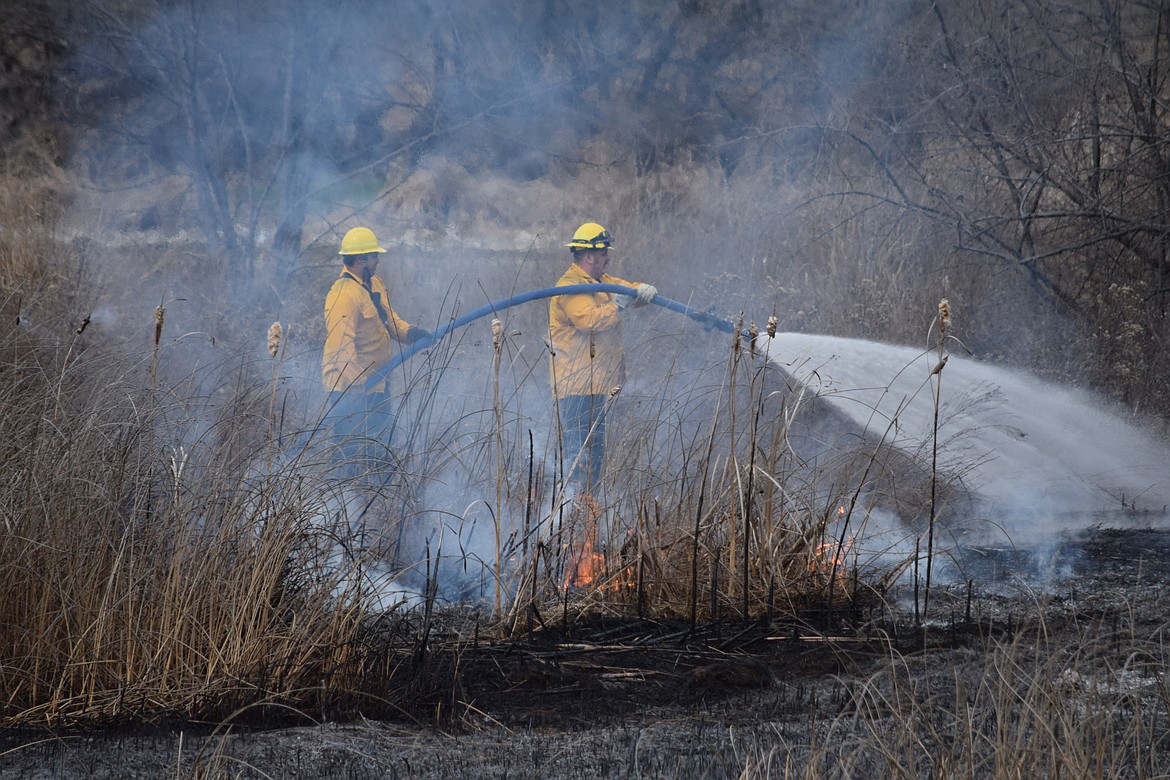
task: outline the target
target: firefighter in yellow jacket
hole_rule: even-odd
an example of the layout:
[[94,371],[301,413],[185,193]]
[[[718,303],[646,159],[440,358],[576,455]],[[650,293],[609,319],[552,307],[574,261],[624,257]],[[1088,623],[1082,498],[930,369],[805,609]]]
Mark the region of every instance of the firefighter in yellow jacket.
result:
[[600,481],[604,449],[605,403],[610,396],[616,394],[625,380],[621,316],[628,306],[646,304],[658,293],[654,285],[626,281],[605,273],[612,241],[610,233],[598,223],[589,222],[580,226],[567,246],[574,260],[556,286],[598,283],[616,284],[632,288],[629,296],[604,292],[555,296],[549,300],[549,331],[552,348],[551,377],[553,395],[557,399],[563,460],[567,464],[575,464],[570,478],[586,493],[594,493]]
[[357,226],[343,236],[340,252],[344,265],[327,295],[324,308],[326,332],[322,366],[323,385],[329,396],[329,420],[344,457],[355,469],[372,468],[373,462],[388,462],[389,442],[394,423],[387,382],[379,373],[394,357],[393,341],[407,344],[430,337],[430,333],[403,320],[390,306],[387,288],[376,274],[379,255],[385,253],[372,230]]

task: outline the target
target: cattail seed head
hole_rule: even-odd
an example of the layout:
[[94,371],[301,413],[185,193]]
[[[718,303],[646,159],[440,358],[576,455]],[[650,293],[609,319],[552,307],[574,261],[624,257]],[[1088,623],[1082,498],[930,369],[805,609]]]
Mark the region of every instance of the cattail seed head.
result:
[[279,321],[274,321],[268,330],[267,339],[267,348],[269,353],[272,357],[276,357],[280,349],[282,337],[282,327]]
[[754,356],[756,353],[757,341],[759,334],[759,330],[757,325],[754,321],[749,324],[749,333],[750,339],[749,346],[752,353]]
[[771,338],[775,338],[778,326],[778,319],[774,314],[768,318],[766,329],[767,334]]
[[493,317],[491,324],[492,339],[493,349],[499,350],[501,344],[502,326],[501,322],[497,319]]
[[154,345],[157,347],[160,343],[163,326],[165,318],[165,307],[161,304],[156,308],[155,317],[155,324]]
[[938,314],[940,335],[944,335],[948,329],[950,324],[950,315],[948,299],[944,298],[940,300],[938,307]]

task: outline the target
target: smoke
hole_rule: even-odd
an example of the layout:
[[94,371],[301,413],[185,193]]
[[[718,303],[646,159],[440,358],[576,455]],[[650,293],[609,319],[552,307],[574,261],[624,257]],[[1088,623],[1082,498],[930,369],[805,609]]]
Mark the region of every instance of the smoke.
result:
[[[190,303],[168,312],[177,327],[235,347],[243,327],[283,320],[311,346],[320,342],[320,302],[336,269],[335,245],[344,228],[368,223],[392,250],[384,269],[395,305],[412,321],[436,320],[444,309],[551,284],[568,260],[561,244],[577,223],[601,218],[620,236],[613,269],[625,278],[653,280],[675,298],[731,314],[746,307],[784,308],[817,278],[797,279],[800,260],[790,205],[808,196],[791,174],[820,136],[813,129],[838,100],[848,100],[877,66],[888,19],[850,15],[815,25],[821,6],[791,8],[808,26],[753,4],[649,4],[601,9],[589,3],[385,4],[356,1],[323,7],[311,2],[241,6],[224,0],[189,0],[185,3],[112,9],[84,3],[71,20],[76,54],[65,69],[78,126],[69,167],[86,183],[61,232],[92,237],[101,254],[125,329],[148,319],[153,303],[166,297]],[[462,280],[463,302],[442,300],[454,280]],[[229,317],[216,313],[225,301],[237,308]]]
[[[839,193],[886,188],[886,167],[907,138],[909,94],[922,63],[899,59],[906,3],[863,9],[847,4],[649,3],[605,6],[579,1],[487,3],[252,3],[188,0],[159,6],[83,4],[70,21],[75,54],[63,72],[77,129],[68,165],[82,185],[60,227],[61,238],[87,236],[104,273],[93,321],[109,331],[147,333],[157,304],[166,301],[168,337],[161,369],[196,378],[199,393],[214,404],[237,359],[263,377],[272,364],[261,351],[267,326],[279,318],[289,338],[280,381],[282,410],[309,425],[324,407],[318,380],[323,298],[337,270],[336,244],[347,227],[368,224],[391,250],[381,269],[396,311],[429,328],[483,303],[552,284],[568,262],[563,240],[584,220],[601,220],[617,236],[611,271],[696,307],[760,322],[773,313],[792,331],[881,334],[912,343],[940,290],[952,283],[989,308],[1001,300],[1032,317],[1031,296],[1009,280],[947,278],[933,263],[931,228],[919,214],[886,216]],[[1155,475],[1134,463],[1131,433],[1111,423],[1090,430],[1087,410],[1099,406],[1003,376],[983,376],[963,385],[957,359],[944,373],[945,469],[980,496],[983,521],[1022,541],[1109,510],[1156,510],[1165,499]],[[394,377],[405,430],[397,443],[428,477],[419,544],[460,560],[467,580],[482,581],[483,562],[494,560],[495,433],[492,354],[474,327]],[[718,364],[725,344],[678,322],[643,313],[630,319],[631,378],[619,409],[656,421],[648,460],[669,461],[666,442],[695,441],[693,398],[666,398],[667,388],[698,397],[719,388],[688,386],[686,377]],[[507,313],[502,394],[510,475],[530,457],[547,471],[553,461],[542,305]],[[916,399],[899,421],[900,444],[917,453],[927,444],[920,419],[921,387],[887,390],[877,399],[859,392],[893,381],[914,358],[861,351],[832,364],[837,385],[822,389],[865,429],[888,400]],[[1006,314],[969,341],[973,347],[1041,349],[1063,325],[1015,327]],[[871,92],[885,124],[864,144],[847,146],[855,108]],[[1064,438],[1050,402],[1057,399],[1081,432]],[[1007,419],[982,415],[1016,408]]]

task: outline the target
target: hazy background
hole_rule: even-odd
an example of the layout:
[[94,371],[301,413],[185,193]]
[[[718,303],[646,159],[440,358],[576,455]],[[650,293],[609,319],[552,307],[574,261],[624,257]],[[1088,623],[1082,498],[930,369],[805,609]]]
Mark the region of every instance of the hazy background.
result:
[[[599,220],[616,235],[612,272],[655,283],[669,297],[762,323],[773,312],[784,329],[925,345],[939,298],[950,298],[958,349],[1100,391],[1134,412],[1170,416],[1167,301],[1170,236],[1169,10],[1154,2],[679,2],[597,3],[569,0],[490,2],[267,2],[106,0],[10,2],[3,23],[2,150],[7,224],[43,232],[44,257],[23,259],[27,273],[5,281],[7,306],[52,336],[91,320],[87,338],[148,339],[159,303],[190,349],[262,355],[264,331],[277,318],[290,330],[289,368],[311,388],[323,334],[320,310],[343,231],[359,223],[372,227],[391,251],[381,269],[401,315],[428,326],[507,294],[551,285],[569,261],[562,245],[581,221]],[[508,314],[523,375],[543,383],[542,305]]]

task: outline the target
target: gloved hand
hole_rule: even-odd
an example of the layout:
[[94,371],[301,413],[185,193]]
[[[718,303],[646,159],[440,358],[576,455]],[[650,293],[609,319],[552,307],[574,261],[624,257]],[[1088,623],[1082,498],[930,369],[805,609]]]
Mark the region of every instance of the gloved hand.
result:
[[614,301],[620,310],[624,310],[636,301],[636,296],[633,294],[619,294],[614,294]]
[[637,291],[636,298],[639,304],[646,304],[651,302],[658,293],[657,288],[653,285],[644,283],[638,285],[636,289]]
[[430,339],[434,336],[431,332],[423,328],[416,326],[411,326],[407,333],[407,342],[412,344],[425,339]]

